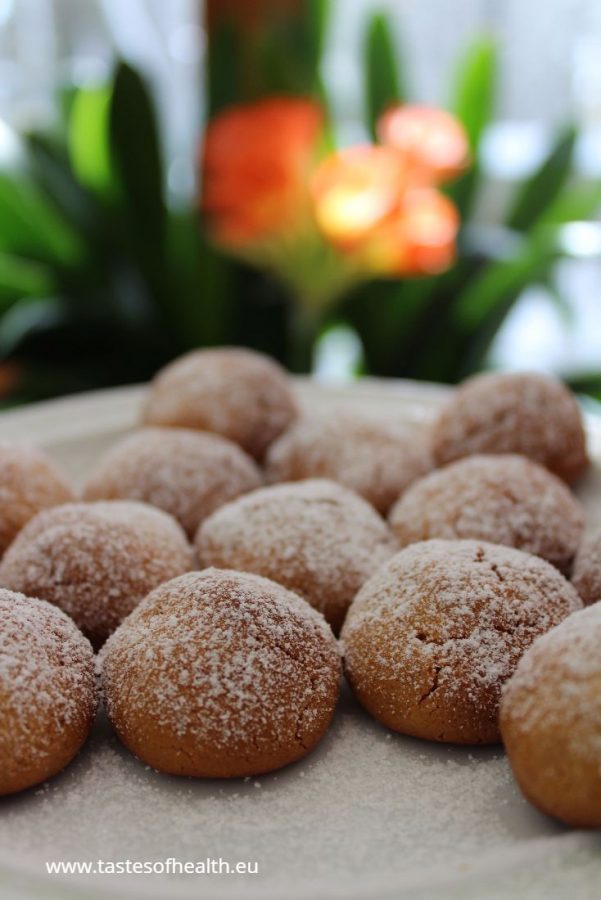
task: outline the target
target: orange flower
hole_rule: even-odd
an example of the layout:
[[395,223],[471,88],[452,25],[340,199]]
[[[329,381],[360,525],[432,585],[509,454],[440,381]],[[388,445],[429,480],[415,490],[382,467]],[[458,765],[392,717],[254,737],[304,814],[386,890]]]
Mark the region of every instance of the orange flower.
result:
[[421,186],[405,156],[391,148],[374,146],[360,146],[335,153],[321,163],[312,181],[312,190],[316,222],[325,237],[341,250],[358,269],[381,275],[405,275],[432,274],[444,270],[453,262],[459,218],[454,205],[434,188]]
[[440,109],[413,105],[400,105],[391,108],[382,115],[378,123],[378,136],[382,143],[403,153],[414,168],[423,174],[426,181],[442,182],[455,177],[467,167],[470,157],[468,140],[464,128],[454,116]]
[[261,100],[253,103],[233,106],[223,112],[209,124],[205,139],[203,165],[203,190],[202,207],[207,217],[209,229],[217,241],[232,248],[240,248],[302,228],[309,214],[307,181],[315,160],[323,122],[322,111],[318,104],[306,99],[280,97]]

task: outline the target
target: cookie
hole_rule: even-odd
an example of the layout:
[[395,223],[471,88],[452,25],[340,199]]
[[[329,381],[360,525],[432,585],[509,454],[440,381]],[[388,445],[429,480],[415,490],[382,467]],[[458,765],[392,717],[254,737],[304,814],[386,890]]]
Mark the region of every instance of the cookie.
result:
[[46,600],[64,610],[97,648],[146,594],[161,583],[192,568],[194,564],[192,551],[180,526],[167,514],[148,505],[131,501],[109,501],[96,503],[72,503],[44,511],[30,521],[10,547],[0,564],[0,586]]
[[254,575],[211,569],[178,577],[153,591],[109,639],[101,654],[102,682],[108,715],[122,742],[145,763],[166,773],[202,777],[241,777],[268,772],[298,760],[311,751],[326,731],[339,695],[341,672],[340,659],[336,641],[322,616],[283,586]]
[[537,641],[522,659],[504,691],[500,718],[502,735],[513,772],[524,795],[543,812],[575,827],[584,828],[601,828],[601,636],[601,604],[597,604],[573,615]]
[[559,381],[544,375],[532,373],[486,373],[471,378],[460,386],[440,413],[433,430],[433,453],[438,466],[472,454],[489,454],[512,453],[524,455],[544,466],[570,484],[576,481],[589,465],[582,417],[576,399]]
[[534,640],[581,606],[577,593],[567,580],[549,563],[518,550],[484,542],[431,540],[409,546],[394,556],[364,585],[351,606],[341,633],[347,678],[357,699],[377,720],[393,730],[429,740],[469,744],[493,743],[499,740],[498,711],[502,687],[514,671],[521,656]]
[[148,427],[140,429],[111,448],[100,461],[84,486],[83,495],[87,501],[106,499],[130,499],[142,501],[162,509],[177,519],[191,539],[194,535],[200,523],[218,507],[241,494],[261,486],[263,479],[258,466],[239,446],[215,434],[185,429]]
[[77,753],[89,734],[96,713],[96,688],[93,651],[90,645],[69,617],[53,605],[0,588],[0,795],[15,793],[42,782],[61,771]]
[[335,631],[339,630],[349,605],[362,584],[396,550],[394,539],[386,524],[369,504],[357,495],[333,481],[316,479],[262,488],[223,506],[203,523],[195,541],[201,565],[251,572],[273,579],[301,596],[322,613]]
[[74,496],[72,490],[52,461],[41,451],[28,444],[3,441],[0,444],[0,555],[4,552],[24,525],[41,510],[73,500]]
[[277,363],[266,356],[246,349],[226,347],[193,351],[175,360],[160,371],[151,384],[143,407],[142,418],[144,424],[198,429],[215,432],[239,444],[253,457],[261,459],[270,443],[279,436],[297,415],[297,407],[290,381],[286,373]]
[[584,537],[579,547],[575,557],[572,575],[572,581],[585,605],[589,605],[601,601],[601,529]]
[[584,529],[584,514],[581,506],[564,482],[542,467],[521,455],[473,455],[433,472],[413,484],[391,510],[389,522],[401,546],[432,538],[453,539],[476,539],[514,547],[544,558],[565,574],[569,572]]
[[410,428],[372,416],[348,412],[338,412],[333,414],[315,414],[298,419],[269,449],[265,463],[268,482],[294,481],[311,478],[327,478],[338,482],[360,494],[382,514],[386,514],[392,504],[414,480],[425,474],[433,466],[429,448],[429,434],[425,428]]

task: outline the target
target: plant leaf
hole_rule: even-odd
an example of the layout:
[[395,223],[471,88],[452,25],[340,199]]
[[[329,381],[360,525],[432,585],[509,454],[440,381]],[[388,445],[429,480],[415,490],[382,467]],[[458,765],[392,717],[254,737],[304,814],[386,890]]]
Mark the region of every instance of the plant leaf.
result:
[[493,116],[496,98],[497,70],[498,63],[496,44],[488,38],[480,38],[468,47],[467,51],[460,60],[454,77],[450,108],[463,124],[467,134],[473,159],[472,167],[448,187],[447,192],[457,205],[463,219],[467,218],[471,210],[480,180],[480,163],[479,154],[482,137]]
[[0,249],[42,261],[67,266],[75,264],[84,256],[84,249],[78,234],[70,225],[45,199],[33,183],[21,177],[0,173]]
[[363,51],[364,79],[364,96],[366,117],[370,133],[375,137],[378,118],[390,104],[406,101],[406,90],[403,84],[398,63],[398,56],[388,18],[383,13],[375,13],[370,17],[365,33]]
[[71,104],[67,138],[72,169],[83,184],[100,194],[111,194],[115,187],[115,182],[111,158],[109,127],[112,93],[110,84],[101,87],[80,89],[75,94]]
[[0,303],[3,307],[7,304],[18,300],[23,297],[29,297],[42,295],[54,289],[54,283],[51,273],[42,266],[34,262],[0,252]]
[[166,209],[163,192],[162,163],[157,125],[153,104],[143,80],[135,70],[122,62],[116,70],[110,114],[110,130],[112,157],[119,178],[127,231],[134,255],[143,271],[156,303],[166,303],[165,291],[164,251],[166,220]]
[[473,331],[482,325],[498,306],[502,306],[509,298],[514,298],[529,284],[544,278],[550,267],[561,255],[555,230],[550,230],[542,234],[538,233],[525,240],[522,250],[510,259],[488,265],[481,274],[469,281],[464,291],[457,297],[453,311],[453,317],[457,327],[466,332]]
[[527,231],[539,218],[556,198],[570,175],[577,132],[571,125],[561,133],[548,155],[538,169],[519,186],[507,219],[508,227],[521,231]]
[[477,153],[484,131],[490,122],[494,112],[497,77],[497,52],[495,43],[487,38],[480,38],[474,42],[460,60],[454,77],[451,101],[451,110],[462,122],[467,133],[472,153]]

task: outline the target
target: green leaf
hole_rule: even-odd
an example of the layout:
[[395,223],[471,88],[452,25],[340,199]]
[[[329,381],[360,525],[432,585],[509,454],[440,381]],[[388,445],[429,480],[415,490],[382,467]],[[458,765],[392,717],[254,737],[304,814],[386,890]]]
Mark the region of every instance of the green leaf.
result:
[[81,232],[95,235],[97,222],[101,214],[96,198],[77,180],[71,168],[68,156],[63,147],[43,134],[35,133],[26,136],[26,145],[29,156],[31,172],[36,183],[46,196],[67,220]]
[[454,77],[451,101],[451,111],[458,117],[465,127],[472,152],[477,153],[484,131],[492,119],[495,105],[497,74],[497,50],[494,42],[486,38],[480,38],[471,45],[460,61]]
[[207,97],[208,117],[212,118],[225,107],[241,99],[239,91],[239,68],[242,52],[239,36],[235,29],[230,22],[222,21],[212,26],[209,37],[206,58]]
[[504,306],[508,299],[514,299],[529,284],[545,277],[550,267],[561,255],[555,230],[543,234],[536,234],[525,240],[522,250],[511,259],[491,264],[478,276],[472,279],[464,290],[457,298],[454,306],[453,317],[457,326],[465,332],[476,331],[498,307]]
[[601,180],[596,182],[574,186],[569,185],[562,190],[548,206],[540,218],[540,224],[555,225],[571,222],[588,220],[596,214],[601,207]]
[[110,194],[115,186],[111,157],[109,126],[112,92],[110,85],[100,87],[79,89],[73,98],[71,106],[68,130],[68,145],[71,162],[74,172],[83,184],[101,194]]
[[519,231],[526,231],[534,224],[557,197],[570,175],[577,132],[574,127],[568,127],[559,136],[555,144],[539,168],[519,186],[507,219],[507,226]]
[[54,281],[50,272],[41,265],[21,258],[0,253],[0,304],[4,305],[24,297],[39,296],[54,289]]
[[162,249],[165,230],[166,211],[163,193],[162,163],[157,123],[153,103],[143,80],[135,70],[125,63],[121,63],[116,71],[110,114],[110,128],[111,146],[115,165],[121,180],[125,201],[131,216],[131,224],[139,230],[138,235],[141,241],[146,242],[150,253]]
[[306,12],[310,50],[310,65],[317,71],[320,65],[323,54],[329,19],[331,8],[330,0],[306,0]]
[[470,215],[480,180],[480,169],[479,150],[484,131],[491,121],[494,113],[497,78],[497,49],[493,41],[486,38],[480,38],[473,43],[461,59],[454,76],[450,108],[463,124],[467,134],[473,159],[472,167],[447,188],[447,193],[456,204],[464,220]]
[[406,100],[406,91],[402,82],[394,40],[387,17],[380,13],[375,13],[370,18],[366,29],[363,49],[364,69],[364,91],[366,118],[372,137],[376,136],[377,119],[392,104]]
[[38,189],[30,182],[21,177],[0,173],[0,249],[42,261],[67,266],[76,264],[84,256],[84,249],[78,234],[70,225],[45,199]]

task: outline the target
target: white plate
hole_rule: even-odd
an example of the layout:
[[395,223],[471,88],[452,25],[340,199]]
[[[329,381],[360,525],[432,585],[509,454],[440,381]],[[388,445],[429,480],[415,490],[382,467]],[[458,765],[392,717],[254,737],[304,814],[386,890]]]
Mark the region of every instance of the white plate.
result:
[[[327,737],[309,758],[272,775],[244,782],[196,781],[162,776],[146,768],[119,746],[102,717],[85,749],[65,772],[41,788],[0,801],[0,897],[93,898],[128,896],[160,897],[247,898],[264,900],[336,898],[532,898],[584,900],[601,897],[601,834],[568,831],[535,811],[519,794],[500,748],[466,749],[435,745],[391,734],[366,716],[346,692]],[[0,434],[6,438],[29,438],[43,446],[79,480],[101,451],[135,424],[142,388],[127,388],[64,399],[7,413],[0,417]],[[304,404],[312,407],[350,404],[411,423],[428,421],[444,396],[445,389],[408,383],[367,381],[350,388],[326,388],[300,381],[298,388]],[[114,861],[161,862],[171,857],[185,863],[209,858],[258,863],[258,875],[47,875],[46,861]],[[597,467],[581,490],[591,517],[601,521],[601,469]],[[593,420],[588,423],[592,453],[601,461],[601,426]]]

